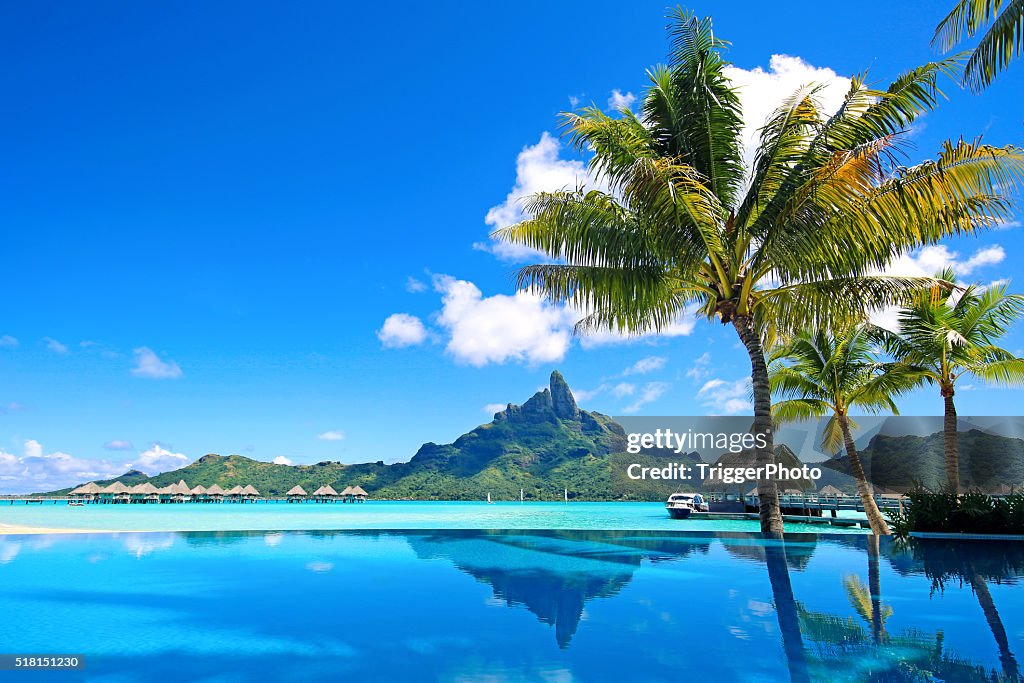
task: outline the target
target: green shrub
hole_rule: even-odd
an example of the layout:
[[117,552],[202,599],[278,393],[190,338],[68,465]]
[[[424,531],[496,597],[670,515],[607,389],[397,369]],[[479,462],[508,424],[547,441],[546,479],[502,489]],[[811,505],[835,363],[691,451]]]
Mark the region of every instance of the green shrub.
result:
[[958,495],[948,487],[932,490],[920,485],[906,494],[909,502],[900,510],[889,513],[893,533],[904,538],[911,532],[980,533],[992,534],[1024,534],[1024,493],[1014,492],[1006,496],[997,498],[975,490]]

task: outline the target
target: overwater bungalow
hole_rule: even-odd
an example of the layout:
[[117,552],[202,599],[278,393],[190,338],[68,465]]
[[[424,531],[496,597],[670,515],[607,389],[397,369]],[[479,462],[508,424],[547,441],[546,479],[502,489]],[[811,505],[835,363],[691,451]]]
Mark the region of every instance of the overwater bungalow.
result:
[[351,494],[353,501],[362,503],[366,501],[368,497],[368,493],[358,485],[351,488]]
[[95,501],[102,489],[94,482],[89,482],[74,489],[68,494],[70,498],[80,501]]
[[191,499],[191,491],[184,480],[179,480],[178,484],[174,484],[170,487],[172,490],[172,502],[179,503],[184,503]]
[[339,495],[335,489],[329,485],[319,487],[313,494],[313,497],[316,502],[334,502],[338,499]]
[[147,482],[142,484],[136,485],[128,488],[127,493],[130,503],[136,504],[149,502],[151,500],[156,499],[156,493],[157,489],[150,483]]
[[207,492],[211,500],[215,502],[222,502],[225,497],[225,492],[219,485],[215,484],[207,489]]
[[[76,487],[67,494],[68,499],[73,502],[106,503],[129,503],[133,504],[152,503],[221,502],[226,499],[238,502],[254,502],[263,495],[252,485],[236,486],[226,492],[215,484],[208,489],[200,485],[190,489],[184,479],[159,489],[150,482],[129,486],[118,481],[104,487],[92,482]],[[303,498],[307,495],[302,491]]]
[[287,499],[289,503],[294,502],[303,502],[308,496],[307,492],[300,486],[296,485],[289,490],[286,494]]
[[822,497],[831,498],[841,497],[845,495],[843,491],[834,486],[830,485],[826,485],[819,490],[818,495]]

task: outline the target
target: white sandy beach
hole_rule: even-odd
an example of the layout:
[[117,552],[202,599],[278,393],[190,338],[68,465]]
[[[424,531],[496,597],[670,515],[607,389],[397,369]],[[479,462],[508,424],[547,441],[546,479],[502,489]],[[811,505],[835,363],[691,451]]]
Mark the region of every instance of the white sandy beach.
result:
[[34,527],[18,525],[0,524],[0,536],[13,535],[54,534],[77,534],[100,533],[119,533],[108,530],[85,529],[65,528],[56,528]]

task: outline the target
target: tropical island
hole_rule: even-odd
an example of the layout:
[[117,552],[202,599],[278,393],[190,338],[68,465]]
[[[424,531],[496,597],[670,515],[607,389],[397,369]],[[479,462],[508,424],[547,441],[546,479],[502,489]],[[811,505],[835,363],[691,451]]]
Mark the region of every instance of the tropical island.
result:
[[[311,465],[287,465],[263,462],[239,455],[207,454],[188,466],[149,477],[136,469],[114,479],[93,482],[102,488],[118,483],[127,488],[148,485],[153,491],[166,490],[170,501],[185,482],[205,499],[207,491],[242,501],[261,496],[301,500],[356,499],[356,495],[389,500],[514,500],[537,501],[567,499],[585,501],[663,501],[673,491],[757,493],[747,487],[730,487],[708,482],[635,481],[624,487],[622,474],[632,462],[658,467],[668,462],[694,464],[705,462],[697,452],[681,453],[651,448],[636,454],[626,453],[627,432],[612,417],[580,409],[565,378],[554,370],[548,386],[520,405],[510,403],[488,423],[478,426],[449,444],[425,443],[408,462],[346,464],[329,460]],[[940,489],[945,479],[943,434],[939,432],[926,436],[873,434],[858,454],[862,469],[867,469],[876,492],[912,493],[912,485]],[[959,432],[960,447],[972,456],[963,460],[964,478],[974,486],[995,493],[1013,493],[1006,481],[1024,485],[1024,440],[972,429]],[[800,481],[786,485],[800,494],[857,494],[857,483],[848,453],[840,451],[818,464],[824,475],[817,481]],[[752,452],[723,452],[709,464],[731,466],[753,463]],[[804,465],[788,444],[776,444],[776,459],[790,468]],[[71,494],[77,486],[47,493],[54,496]]]

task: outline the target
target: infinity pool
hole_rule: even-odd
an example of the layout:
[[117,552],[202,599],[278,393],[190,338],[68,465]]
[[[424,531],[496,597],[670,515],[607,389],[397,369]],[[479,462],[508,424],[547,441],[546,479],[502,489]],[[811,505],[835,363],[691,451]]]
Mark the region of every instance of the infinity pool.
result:
[[139,681],[157,679],[224,681],[278,680],[613,681],[980,681],[1017,676],[1016,654],[1024,650],[1024,544],[917,543],[905,548],[867,536],[790,534],[783,543],[744,533],[423,530],[415,531],[136,533],[0,537],[0,640],[3,653],[84,653],[85,671],[6,675],[15,680]]
[[[673,520],[668,516],[662,503],[508,502],[491,505],[478,502],[407,502],[373,501],[365,504],[314,504],[262,503],[252,504],[102,505],[32,504],[0,502],[0,524],[19,525],[41,528],[109,530],[114,531],[179,531],[359,529],[419,529],[450,528],[473,529],[576,529],[696,531],[759,531],[757,520],[723,520],[719,521]],[[865,533],[862,529],[811,525],[787,524],[787,530]]]

